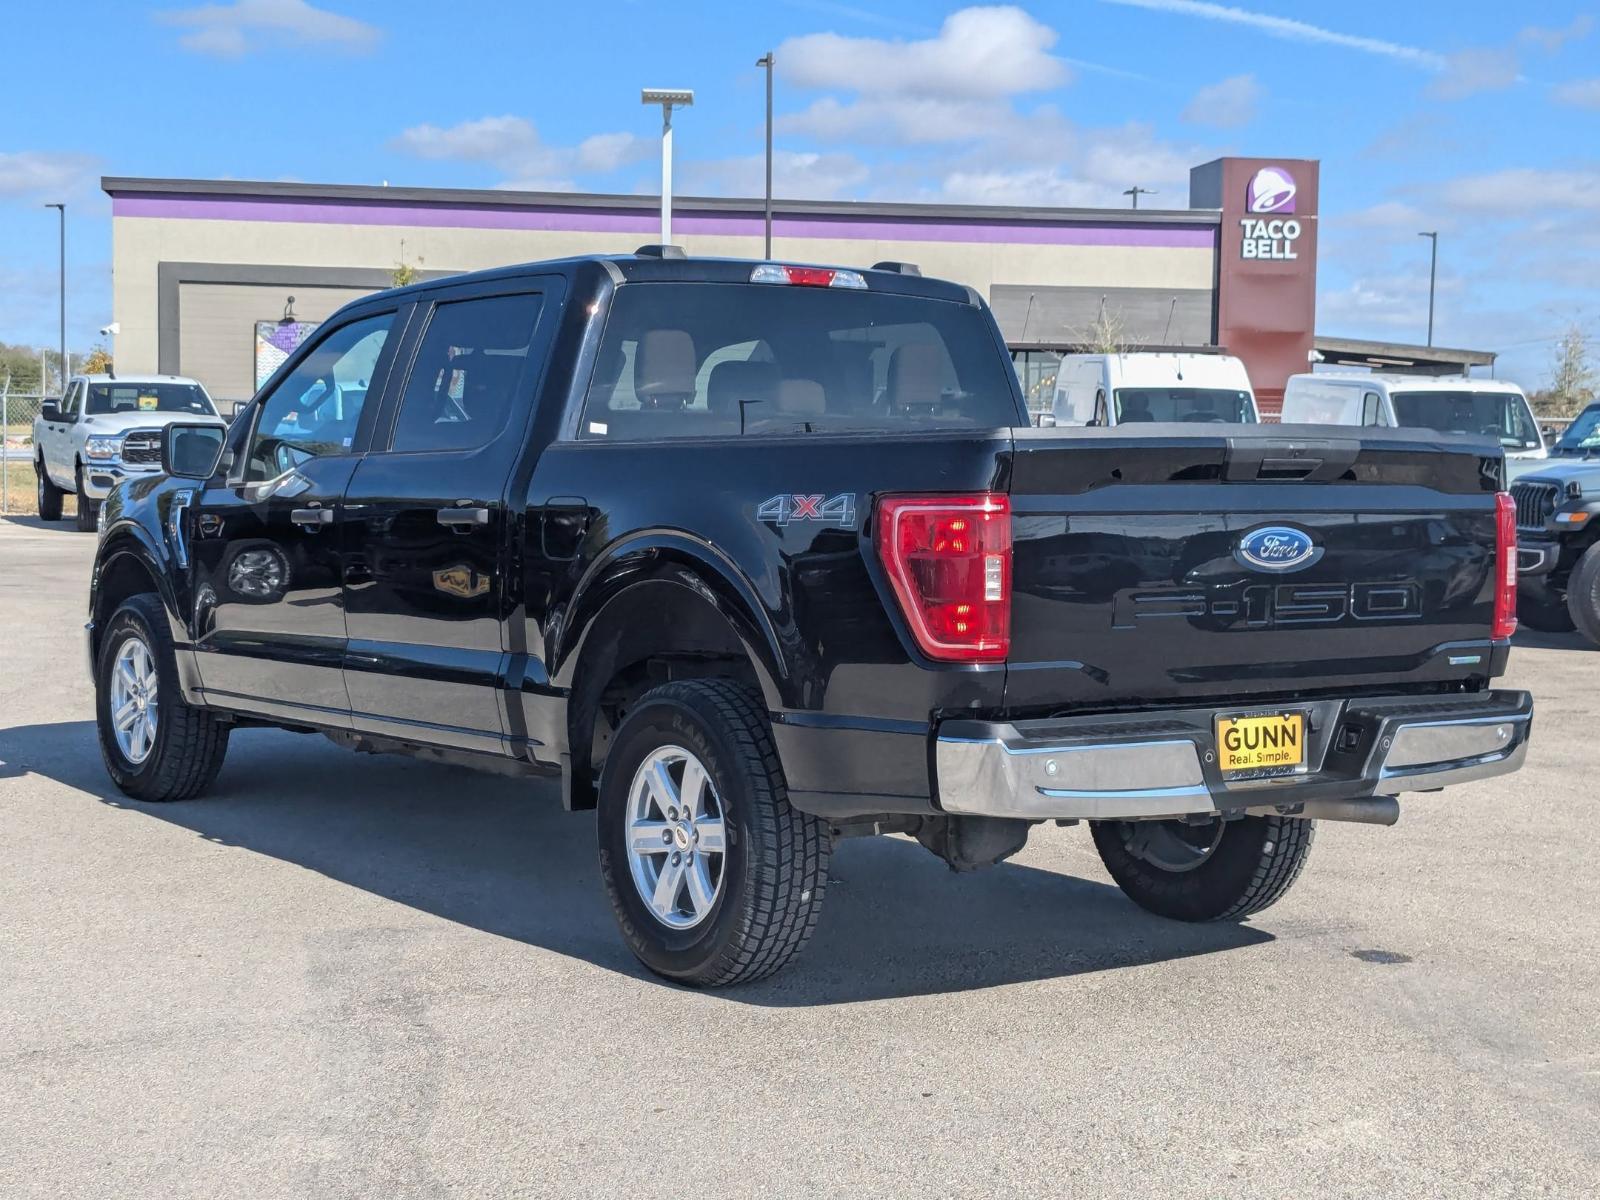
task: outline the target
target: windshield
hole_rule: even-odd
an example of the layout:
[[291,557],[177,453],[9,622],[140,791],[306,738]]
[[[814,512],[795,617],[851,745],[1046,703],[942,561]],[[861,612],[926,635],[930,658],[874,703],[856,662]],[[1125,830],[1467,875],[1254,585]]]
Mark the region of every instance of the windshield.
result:
[[1390,394],[1398,425],[1443,431],[1485,435],[1499,440],[1503,447],[1518,449],[1536,449],[1543,444],[1521,393],[1510,392],[1437,390],[1433,391],[1397,391]]
[[215,410],[203,391],[196,384],[164,383],[128,383],[90,384],[85,413],[92,415],[132,414],[146,412],[215,416]]
[[969,304],[860,290],[769,284],[637,283],[617,288],[587,396],[580,436],[616,440],[844,432],[1013,427],[1024,420],[1014,389],[1014,373],[982,309]]
[[1240,390],[1178,387],[1143,387],[1139,388],[1120,388],[1115,391],[1115,424],[1149,422],[1212,423],[1257,423],[1258,418],[1249,392]]
[[1566,430],[1556,445],[1558,452],[1569,454],[1584,454],[1600,452],[1600,405],[1586,408]]

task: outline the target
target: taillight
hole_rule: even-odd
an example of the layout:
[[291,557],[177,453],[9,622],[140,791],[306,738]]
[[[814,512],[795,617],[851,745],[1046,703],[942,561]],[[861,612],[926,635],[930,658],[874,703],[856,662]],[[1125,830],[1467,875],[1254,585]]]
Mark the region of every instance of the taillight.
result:
[[1492,638],[1496,640],[1508,639],[1517,631],[1517,534],[1515,501],[1507,492],[1499,492],[1496,497],[1496,531],[1495,600],[1492,630]]
[[1012,547],[1009,498],[1004,494],[988,493],[965,496],[890,497],[879,502],[876,538],[878,554],[890,578],[901,609],[922,652],[931,658],[948,661],[987,661],[1004,659],[1009,651]]

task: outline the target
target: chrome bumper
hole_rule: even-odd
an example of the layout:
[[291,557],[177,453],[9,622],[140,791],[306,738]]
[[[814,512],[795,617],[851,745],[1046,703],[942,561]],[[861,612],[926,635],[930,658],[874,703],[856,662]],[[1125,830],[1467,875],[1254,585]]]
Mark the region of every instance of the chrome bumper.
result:
[[1218,768],[1213,718],[1227,710],[1201,710],[1004,724],[952,720],[940,727],[935,749],[938,805],[948,813],[1032,820],[1166,818],[1431,790],[1515,771],[1523,763],[1531,730],[1532,700],[1526,692],[1498,691],[1469,697],[1399,698],[1294,702],[1272,707],[1306,713],[1308,732],[1306,769],[1300,774],[1261,778],[1226,778]]

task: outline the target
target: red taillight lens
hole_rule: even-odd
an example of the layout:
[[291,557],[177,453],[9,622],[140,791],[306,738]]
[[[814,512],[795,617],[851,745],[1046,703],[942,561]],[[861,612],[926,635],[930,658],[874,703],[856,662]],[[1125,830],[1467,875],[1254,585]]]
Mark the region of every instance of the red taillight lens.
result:
[[1004,659],[1009,651],[1012,547],[1009,500],[1005,494],[988,493],[969,496],[892,497],[880,501],[876,534],[877,550],[892,583],[902,611],[922,652],[931,658],[948,661],[987,661]]
[[1499,492],[1496,497],[1496,530],[1495,603],[1491,638],[1496,640],[1509,639],[1517,630],[1517,518],[1515,502],[1507,492]]

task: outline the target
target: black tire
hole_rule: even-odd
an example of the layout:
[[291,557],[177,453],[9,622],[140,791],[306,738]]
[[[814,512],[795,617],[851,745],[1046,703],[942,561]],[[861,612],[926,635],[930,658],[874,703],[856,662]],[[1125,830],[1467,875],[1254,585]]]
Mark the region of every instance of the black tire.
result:
[[1596,543],[1586,551],[1574,569],[1569,580],[1567,596],[1569,613],[1575,627],[1593,646],[1600,647],[1600,543]]
[[[226,754],[230,727],[205,710],[190,706],[182,701],[173,645],[164,609],[156,596],[143,593],[127,600],[112,616],[103,634],[95,673],[97,725],[102,756],[111,779],[122,792],[140,801],[157,802],[191,799],[206,790],[216,778]],[[118,746],[110,712],[111,678],[121,646],[132,637],[139,637],[150,650],[156,666],[158,714],[152,748],[142,762],[132,762]]]
[[[630,709],[621,724],[602,770],[598,803],[600,875],[626,942],[646,968],[678,983],[701,988],[750,982],[778,971],[798,954],[813,932],[825,890],[831,845],[826,823],[791,807],[764,709],[749,690],[724,680],[697,680],[664,685],[649,692]],[[707,915],[693,928],[674,929],[656,917],[635,884],[627,844],[629,794],[637,771],[653,752],[672,745],[692,752],[704,767],[722,809],[726,838],[720,889]]]
[[81,532],[93,532],[97,527],[98,505],[86,495],[83,478],[83,469],[80,463],[75,470],[76,496],[76,529]]
[[41,459],[35,458],[37,507],[42,521],[58,521],[62,514],[64,493],[50,478]]
[[1157,915],[1189,922],[1240,920],[1266,908],[1286,894],[1301,872],[1313,841],[1314,821],[1273,816],[1243,818],[1227,822],[1213,851],[1197,865],[1187,870],[1167,870],[1130,850],[1129,839],[1138,836],[1140,825],[1157,824],[1201,842],[1215,826],[1183,827],[1181,822],[1095,822],[1092,826],[1093,840],[1108,871],[1124,893],[1138,905]]
[[1565,634],[1574,631],[1575,625],[1566,600],[1552,591],[1543,582],[1526,582],[1519,585],[1517,607],[1518,623],[1536,632],[1547,634]]

